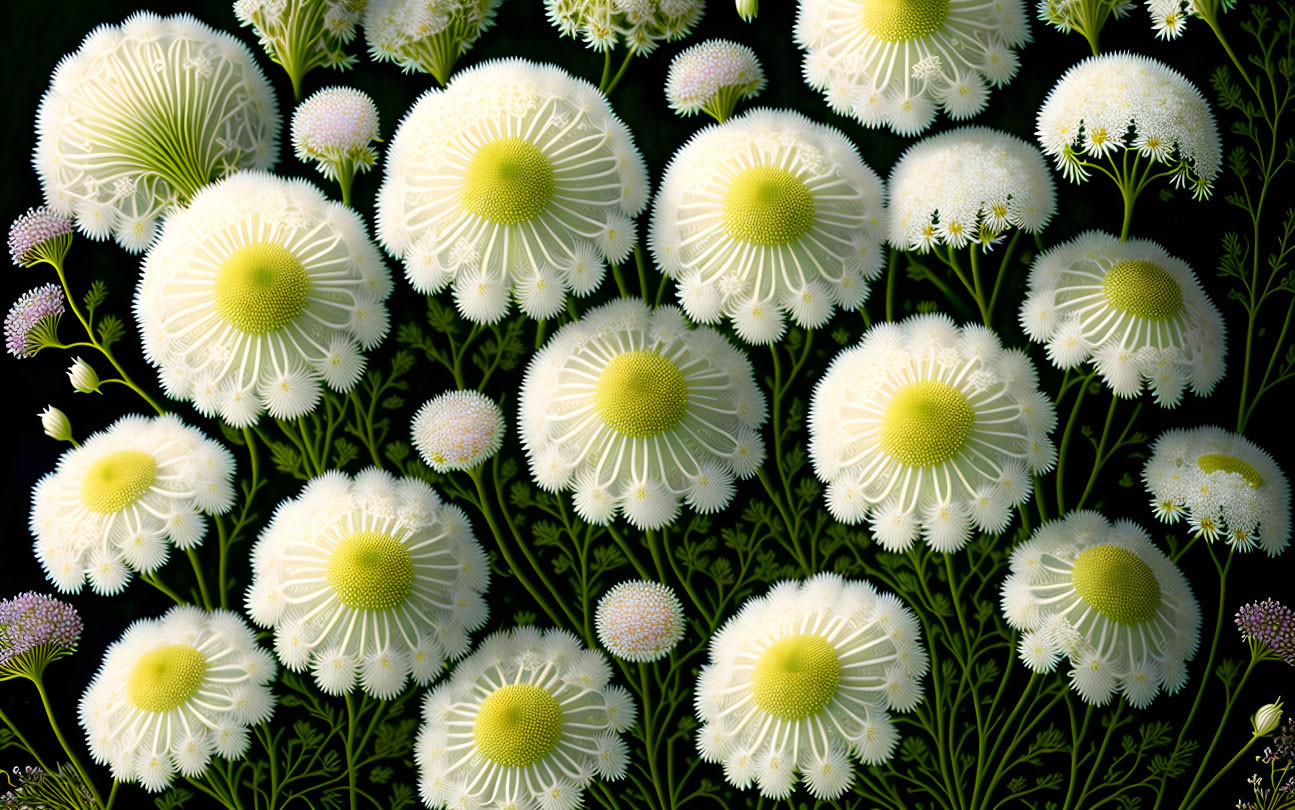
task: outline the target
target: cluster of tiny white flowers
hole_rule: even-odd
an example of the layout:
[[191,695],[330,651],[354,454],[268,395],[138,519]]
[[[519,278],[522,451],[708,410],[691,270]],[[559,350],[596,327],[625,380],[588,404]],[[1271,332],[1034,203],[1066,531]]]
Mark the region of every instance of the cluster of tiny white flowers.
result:
[[418,410],[411,423],[413,443],[425,462],[436,471],[441,473],[474,468],[494,456],[501,446],[505,430],[504,417],[499,407],[492,399],[476,391],[450,391],[431,398]]
[[[233,11],[240,24],[252,27],[268,57],[290,71],[299,70],[303,73],[318,65],[344,69],[355,64],[355,57],[346,53],[344,46],[354,39],[367,0],[234,0]],[[300,75],[294,75],[294,83],[300,82]]]
[[645,54],[654,50],[661,42],[677,40],[685,36],[701,18],[705,5],[703,0],[545,0],[546,13],[550,21],[562,35],[580,39],[591,49],[601,52],[615,48],[620,41],[632,54]]
[[766,81],[764,72],[753,50],[746,46],[728,40],[714,39],[701,42],[682,51],[671,61],[667,74],[665,92],[668,103],[673,110],[684,115],[691,115],[703,110],[722,122],[730,115],[737,101],[755,97],[764,89]]
[[1127,16],[1134,7],[1134,0],[1038,0],[1037,7],[1038,18],[1064,33],[1068,33],[1075,30],[1084,30],[1091,22],[1094,7],[1101,8],[1106,7],[1114,19],[1121,19]]
[[595,612],[595,624],[599,640],[612,655],[623,660],[638,662],[649,662],[668,656],[684,635],[685,625],[682,607],[674,591],[669,587],[658,582],[635,580],[618,583],[600,599]]
[[430,73],[444,86],[458,57],[469,50],[485,30],[494,24],[499,0],[368,0],[364,18],[365,34],[371,57],[376,61],[392,61],[405,71]]
[[304,162],[314,161],[325,178],[334,179],[343,171],[366,171],[376,163],[378,153],[371,145],[379,136],[378,111],[373,101],[367,94],[351,88],[331,87],[316,91],[294,110],[291,126],[291,135],[296,157]]

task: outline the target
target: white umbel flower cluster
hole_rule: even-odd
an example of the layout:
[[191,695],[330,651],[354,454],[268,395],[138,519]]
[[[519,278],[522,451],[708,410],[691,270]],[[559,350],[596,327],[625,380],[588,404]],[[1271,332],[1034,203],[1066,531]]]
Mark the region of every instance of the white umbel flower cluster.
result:
[[592,50],[603,52],[613,49],[622,42],[631,54],[648,54],[662,42],[676,40],[685,36],[700,19],[704,11],[704,0],[545,0],[546,13],[550,21],[562,35],[580,39]]
[[957,551],[971,539],[972,529],[996,534],[1007,527],[1012,508],[1031,497],[1033,475],[1052,469],[1057,454],[1048,437],[1056,422],[1053,403],[1039,390],[1036,371],[1025,353],[1003,348],[995,333],[976,325],[958,327],[944,315],[918,315],[896,323],[879,324],[866,332],[859,344],[838,354],[815,388],[809,407],[810,454],[817,476],[827,484],[826,505],[836,519],[852,524],[867,519],[878,542],[889,551],[908,549],[920,535],[935,551]]
[[614,656],[625,661],[646,662],[658,660],[668,655],[683,637],[686,625],[682,607],[676,594],[670,587],[655,581],[633,580],[618,583],[599,600],[595,613],[595,624],[600,643]]
[[371,97],[361,91],[344,87],[329,87],[313,93],[294,111],[291,124],[291,136],[296,157],[303,162],[314,162],[326,178],[333,179],[346,172],[366,171],[377,162],[377,153],[371,144],[380,136],[378,111]]
[[637,237],[633,218],[645,207],[649,190],[646,168],[628,130],[595,87],[554,66],[510,59],[486,62],[459,73],[445,90],[431,90],[419,99],[403,120],[389,149],[377,214],[378,236],[389,253],[404,262],[407,277],[416,290],[432,294],[451,284],[459,311],[472,322],[496,322],[508,311],[510,294],[529,317],[547,319],[563,309],[568,293],[587,296],[601,284],[607,262],[622,262],[629,254]]
[[1009,624],[1023,632],[1017,649],[1025,665],[1038,673],[1054,670],[1063,655],[1069,660],[1071,686],[1087,704],[1104,705],[1118,692],[1135,708],[1145,708],[1161,690],[1173,694],[1187,682],[1186,664],[1198,647],[1201,618],[1197,601],[1181,571],[1151,541],[1146,532],[1128,520],[1112,523],[1100,514],[1088,510],[1075,512],[1037,528],[1030,540],[1016,548],[1010,557],[1010,573],[1002,588],[1002,610]]
[[1223,375],[1226,350],[1224,324],[1218,309],[1206,296],[1190,266],[1151,241],[1136,239],[1123,242],[1106,232],[1089,231],[1036,257],[1028,278],[1028,292],[1019,315],[1025,332],[1032,341],[1046,344],[1049,358],[1058,368],[1069,369],[1091,359],[1104,382],[1120,397],[1135,397],[1146,387],[1163,407],[1179,405],[1186,386],[1199,395],[1208,395]]
[[438,472],[443,473],[477,467],[496,454],[501,445],[505,430],[504,418],[501,410],[494,400],[479,392],[456,390],[443,393],[427,401],[414,416],[411,424],[413,443],[426,464]]
[[106,651],[100,668],[80,699],[80,719],[93,760],[110,767],[114,780],[140,783],[148,792],[161,792],[179,775],[193,779],[205,772],[213,756],[239,760],[249,748],[249,727],[268,721],[276,703],[270,684],[277,672],[273,658],[257,645],[254,634],[241,617],[230,611],[207,612],[190,606],[175,606],[160,618],[136,620]]
[[1048,168],[1038,148],[1014,136],[989,128],[974,126],[953,130],[923,139],[909,147],[891,171],[888,186],[889,242],[898,249],[928,251],[937,244],[960,248],[973,241],[989,246],[1011,227],[1037,234],[1056,212],[1055,188]]
[[757,387],[750,361],[719,333],[706,327],[691,328],[676,307],[665,307],[652,311],[637,300],[622,299],[600,306],[559,330],[533,359],[524,377],[518,416],[519,431],[535,482],[546,491],[573,490],[575,509],[585,521],[607,524],[619,510],[637,528],[659,528],[675,519],[681,499],[701,514],[726,508],[735,493],[735,479],[753,476],[764,458],[763,442],[756,429],[766,420],[765,398]]
[[694,704],[702,724],[697,733],[697,746],[703,761],[723,763],[725,779],[738,788],[756,787],[765,798],[784,799],[791,795],[798,772],[813,798],[830,801],[844,794],[853,779],[853,759],[872,766],[889,760],[900,737],[889,713],[910,711],[922,700],[921,679],[929,666],[916,617],[895,595],[880,593],[868,582],[847,580],[825,572],[805,581],[789,581],[774,585],[766,595],[749,599],[711,640],[709,661],[698,677]]
[[671,108],[682,115],[690,115],[703,111],[721,122],[730,117],[738,101],[755,97],[764,89],[766,81],[764,72],[753,50],[746,46],[725,39],[713,39],[701,42],[682,51],[671,61],[667,75],[665,94]]
[[840,114],[851,115],[868,127],[888,126],[899,135],[915,135],[930,126],[939,109],[956,121],[974,116],[986,106],[990,87],[1005,85],[1015,74],[1019,63],[1014,50],[1030,40],[1023,0],[800,0],[795,30],[796,43],[806,51],[803,72],[810,87],[822,91],[830,107]]
[[139,252],[151,243],[165,209],[190,200],[203,185],[241,168],[269,169],[277,161],[279,116],[271,87],[245,45],[229,34],[215,30],[189,16],[162,17],[139,11],[120,25],[103,25],[91,31],[78,50],[60,60],[37,114],[38,138],[33,161],[47,203],[55,213],[72,218],[81,232],[98,241],[112,237],[129,252]]
[[167,561],[172,546],[184,550],[201,544],[208,528],[205,515],[225,513],[234,505],[234,458],[226,448],[171,415],[148,418],[129,414],[84,441],[81,446],[65,451],[54,471],[42,477],[33,488],[30,527],[35,539],[35,553],[50,582],[62,593],[78,592],[87,579],[93,592],[110,596],[125,588],[134,572],[153,572]]
[[392,288],[388,272],[360,217],[346,206],[328,201],[316,187],[303,181],[281,179],[263,172],[243,172],[206,187],[187,207],[172,214],[145,259],[134,305],[147,360],[158,368],[163,387],[170,397],[192,401],[201,414],[219,417],[234,427],[249,426],[265,411],[275,418],[294,418],[315,409],[321,395],[321,383],[345,393],[356,384],[365,366],[361,350],[377,346],[389,327],[385,301]]
[[838,307],[853,310],[869,295],[866,282],[879,274],[883,261],[884,188],[878,175],[861,160],[855,146],[836,129],[813,122],[795,112],[757,109],[724,123],[706,127],[691,138],[671,159],[655,200],[649,240],[653,256],[663,273],[677,280],[679,301],[692,320],[710,324],[729,317],[738,335],[748,343],[769,344],[783,335],[786,317],[805,328],[824,326]]
[[378,699],[390,699],[404,690],[408,678],[423,686],[439,673],[447,660],[465,655],[470,644],[469,633],[485,623],[489,609],[482,596],[490,580],[486,557],[461,509],[443,502],[427,484],[369,468],[352,479],[340,472],[329,472],[308,482],[298,497],[281,503],[252,550],[253,580],[247,591],[248,614],[257,625],[274,629],[276,654],[285,667],[298,672],[309,667],[320,690],[336,696],[359,688]]
[[1142,473],[1156,517],[1171,525],[1185,518],[1192,532],[1212,541],[1221,538],[1238,551],[1261,549],[1269,556],[1276,556],[1288,548],[1291,531],[1291,495],[1288,479],[1270,455],[1245,437],[1212,426],[1189,429],[1172,429],[1159,436]]
[[368,0],[364,19],[365,33],[371,57],[376,61],[392,61],[407,72],[431,73],[442,86],[446,84],[458,58],[469,50],[485,30],[493,25],[500,0]]

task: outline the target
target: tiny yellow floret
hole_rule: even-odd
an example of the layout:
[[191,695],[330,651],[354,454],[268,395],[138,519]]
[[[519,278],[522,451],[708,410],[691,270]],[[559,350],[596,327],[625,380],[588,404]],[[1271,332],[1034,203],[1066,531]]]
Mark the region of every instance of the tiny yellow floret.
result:
[[1103,277],[1102,288],[1106,299],[1113,307],[1145,319],[1159,321],[1173,318],[1181,312],[1183,303],[1183,293],[1179,284],[1168,271],[1157,264],[1143,260],[1126,260],[1113,264]]
[[723,201],[723,221],[728,234],[734,239],[761,246],[775,246],[792,244],[814,224],[815,206],[813,195],[804,182],[789,170],[771,166],[752,166],[733,177]]

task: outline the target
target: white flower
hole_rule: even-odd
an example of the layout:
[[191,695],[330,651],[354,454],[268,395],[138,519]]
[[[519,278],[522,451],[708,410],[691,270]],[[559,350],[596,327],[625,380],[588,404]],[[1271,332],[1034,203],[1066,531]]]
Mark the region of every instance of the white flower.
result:
[[1174,39],[1180,36],[1185,29],[1187,20],[1195,11],[1196,0],[1146,0],[1145,4],[1152,23],[1153,28],[1158,39]]
[[493,25],[499,0],[369,0],[364,15],[364,24],[370,55],[376,61],[392,61],[407,72],[417,71],[432,74],[441,86],[445,85],[458,58],[469,50],[485,30]]
[[1184,576],[1141,528],[1125,520],[1113,524],[1100,514],[1088,510],[1075,512],[1037,528],[1030,540],[1014,549],[1010,559],[1010,574],[1002,587],[1002,610],[1010,626],[1026,632],[1024,638],[1048,651],[1042,656],[1022,650],[1022,659],[1035,671],[1051,670],[1063,655],[1070,661],[1070,684],[1086,703],[1104,706],[1117,691],[1135,708],[1145,708],[1162,689],[1171,695],[1185,684],[1187,673],[1184,663],[1192,658],[1199,643],[1200,609]]
[[1048,357],[1058,368],[1071,368],[1092,359],[1104,382],[1120,397],[1136,397],[1145,386],[1151,390],[1157,402],[1166,407],[1177,406],[1187,385],[1198,395],[1208,395],[1223,375],[1226,352],[1224,325],[1219,311],[1207,297],[1191,268],[1152,241],[1134,239],[1123,242],[1104,232],[1089,231],[1036,257],[1019,317],[1025,332],[1032,341],[1047,344]]
[[738,14],[744,21],[749,22],[755,18],[758,12],[759,0],[736,0],[736,9]]
[[101,383],[97,374],[91,366],[81,357],[76,357],[69,368],[67,374],[73,389],[81,393],[94,393],[99,392]]
[[80,700],[80,718],[93,760],[110,767],[114,780],[139,783],[149,792],[163,791],[178,775],[196,779],[206,770],[213,755],[233,760],[242,758],[248,746],[248,727],[268,721],[276,703],[269,684],[277,673],[273,658],[257,645],[254,634],[239,615],[226,611],[206,612],[190,606],[175,606],[160,618],[136,620],[105,652],[102,665]]
[[102,24],[88,35],[80,48],[60,61],[37,113],[38,140],[33,161],[48,205],[57,214],[73,218],[81,232],[98,241],[113,236],[127,251],[140,252],[153,241],[158,221],[168,207],[190,200],[204,184],[241,168],[269,169],[277,161],[279,116],[271,87],[244,44],[230,34],[219,32],[185,14],[165,18],[139,11],[119,26]]
[[545,0],[546,15],[562,35],[581,39],[587,47],[599,52],[614,49],[621,40],[631,54],[648,54],[661,42],[677,40],[685,36],[701,18],[704,10],[704,0]]
[[595,623],[599,640],[612,655],[625,661],[644,662],[653,661],[667,656],[684,636],[685,624],[682,607],[673,590],[659,582],[633,580],[618,583],[599,600],[595,614]]
[[726,507],[734,495],[734,479],[753,476],[763,458],[763,445],[756,428],[766,420],[765,398],[756,386],[750,361],[717,332],[706,327],[690,328],[677,308],[665,307],[652,311],[637,300],[617,300],[596,308],[559,330],[533,359],[524,377],[519,408],[519,430],[535,482],[545,490],[573,489],[576,512],[591,523],[608,523],[618,509],[637,528],[659,528],[675,518],[681,498],[700,514]]
[[815,799],[832,800],[843,794],[853,778],[852,758],[873,766],[889,760],[899,736],[889,717],[891,711],[911,711],[922,699],[920,682],[928,665],[916,617],[896,596],[878,592],[869,584],[825,573],[806,580],[776,583],[766,595],[749,599],[711,640],[709,661],[698,677],[694,704],[702,724],[697,733],[697,746],[702,760],[723,763],[726,780],[742,789],[754,781],[763,797],[781,799],[790,796],[796,770]]
[[1024,353],[1004,348],[995,334],[980,326],[958,327],[944,315],[917,315],[896,323],[879,324],[866,332],[859,344],[838,354],[815,388],[809,407],[810,454],[817,476],[827,484],[827,507],[836,519],[852,524],[868,518],[878,542],[889,551],[908,549],[920,533],[932,548],[945,552],[960,549],[970,540],[972,529],[996,534],[1006,528],[1013,507],[1029,499],[1033,477],[1054,465],[1057,455],[1047,436],[1056,424],[1053,403],[1039,390],[1035,368]]
[[551,317],[564,308],[567,292],[586,296],[601,283],[607,261],[622,262],[636,241],[634,217],[644,208],[649,188],[645,166],[628,130],[593,86],[553,66],[512,59],[487,62],[460,72],[445,90],[430,90],[419,99],[399,127],[388,152],[384,182],[378,198],[378,236],[389,253],[403,261],[409,282],[420,292],[436,292],[452,283],[457,307],[468,320],[487,323],[499,320],[508,311],[510,290],[524,313],[536,319]]
[[274,629],[276,654],[288,670],[312,669],[317,685],[328,694],[341,694],[359,687],[372,696],[387,700],[402,691],[408,678],[425,685],[440,671],[447,658],[456,658],[468,651],[469,633],[484,624],[489,609],[482,596],[490,580],[486,558],[460,508],[444,503],[427,484],[369,468],[352,479],[336,470],[310,480],[297,498],[281,503],[252,550],[253,580],[247,591],[248,614],[257,625]]
[[1284,552],[1290,540],[1290,490],[1289,481],[1270,455],[1245,437],[1211,426],[1187,430],[1171,428],[1158,438],[1142,473],[1157,518],[1171,524],[1185,517],[1192,529],[1210,541],[1221,538],[1242,552],[1261,547],[1270,557]]
[[502,631],[485,639],[472,654],[457,665],[453,675],[427,694],[414,756],[419,772],[420,793],[428,807],[533,808],[572,810],[582,804],[585,787],[595,779],[618,780],[626,774],[629,750],[620,735],[635,722],[635,705],[625,689],[609,684],[611,669],[602,653],[584,648],[570,632],[525,627]]
[[889,241],[896,249],[928,251],[935,243],[961,248],[974,240],[987,245],[1012,226],[1037,234],[1054,214],[1056,206],[1054,184],[1039,149],[1012,135],[974,125],[928,137],[909,147],[891,171],[888,186]]
[[360,217],[348,208],[328,201],[313,184],[245,171],[205,188],[187,207],[172,214],[146,256],[135,303],[145,355],[158,368],[162,384],[170,397],[191,400],[201,414],[219,417],[236,428],[251,425],[266,410],[275,418],[293,418],[312,411],[321,396],[321,381],[337,392],[351,390],[365,364],[359,350],[377,345],[388,329],[385,301],[392,287],[388,272]]
[[1134,6],[1133,0],[1038,0],[1037,9],[1039,19],[1064,33],[1077,30],[1095,41],[1100,33],[1104,9],[1108,9],[1110,15],[1116,19],[1121,19],[1127,16]]
[[667,168],[654,204],[650,235],[652,254],[664,273],[678,280],[679,302],[695,322],[712,323],[729,316],[739,336],[751,343],[772,343],[783,333],[785,313],[806,329],[823,326],[837,307],[854,309],[868,297],[866,282],[881,272],[885,189],[876,173],[862,162],[854,145],[838,131],[789,111],[756,110],[700,131],[675,154]]
[[412,420],[413,443],[426,463],[440,473],[475,468],[496,454],[501,445],[505,428],[503,415],[498,405],[490,398],[475,391],[456,391],[444,393],[432,398],[423,405]]
[[46,407],[39,415],[44,433],[49,437],[58,441],[74,442],[70,421],[65,413],[51,405]]
[[296,97],[300,98],[301,85],[304,74],[321,65],[345,70],[355,64],[357,58],[346,53],[344,46],[353,40],[366,0],[235,0],[233,10],[241,26],[251,26],[268,57],[283,67],[289,75]]
[[294,110],[291,127],[292,140],[296,157],[303,162],[313,161],[326,178],[333,179],[342,174],[366,171],[376,163],[378,153],[370,144],[379,137],[378,111],[373,101],[367,94],[351,88],[331,87],[316,91]]
[[754,52],[748,47],[725,39],[713,39],[701,42],[682,51],[673,58],[668,69],[665,92],[670,107],[680,114],[690,115],[703,111],[722,122],[731,116],[738,100],[753,98],[764,89],[766,82],[764,72]]
[[964,119],[979,113],[987,103],[989,87],[1007,84],[1019,67],[1015,49],[1030,40],[1023,0],[904,0],[800,0],[795,32],[796,43],[806,52],[803,71],[808,85],[823,92],[830,108],[872,127],[887,125],[899,135],[914,135],[929,127],[940,108],[954,119]]
[[207,530],[205,514],[221,514],[232,508],[234,459],[227,449],[171,415],[148,418],[130,414],[61,455],[55,470],[41,478],[33,487],[30,527],[35,539],[36,556],[49,579],[61,593],[78,592],[86,579],[95,593],[116,594],[125,587],[134,571],[152,572],[166,562],[172,546],[185,550],[201,544]]

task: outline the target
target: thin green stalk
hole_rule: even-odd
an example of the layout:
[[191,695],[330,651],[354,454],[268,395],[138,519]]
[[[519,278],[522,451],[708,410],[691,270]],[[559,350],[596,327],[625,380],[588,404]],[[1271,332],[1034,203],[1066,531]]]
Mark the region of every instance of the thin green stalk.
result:
[[1103,429],[1096,448],[1094,462],[1088,479],[1079,501],[1075,509],[1082,509],[1094,486],[1105,461],[1104,456],[1107,443],[1113,422],[1119,399],[1112,391],[1111,399]]
[[639,662],[638,666],[641,688],[641,698],[643,702],[643,713],[642,718],[644,733],[644,739],[650,774],[659,805],[663,810],[667,810],[672,806],[667,803],[663,782],[660,776],[656,746],[659,740],[655,741],[653,731],[655,726],[650,699],[650,689],[652,681],[648,675],[648,665],[644,662]]
[[55,717],[54,711],[43,683],[43,678],[38,675],[29,678],[35,686],[39,695],[52,731],[73,766],[92,795],[97,805],[102,807],[104,802],[97,788],[75,752],[66,739]]
[[[1235,687],[1230,692],[1210,743],[1201,759],[1193,779],[1180,806],[1180,810],[1190,810],[1208,791],[1217,779],[1236,762],[1236,756],[1193,798],[1194,792],[1221,738],[1235,704],[1259,659],[1256,653],[1252,651],[1250,662]],[[1252,736],[1246,747],[1253,743],[1257,736]]]
[[1066,513],[1064,495],[1064,475],[1068,450],[1082,402],[1086,394],[1088,385],[1096,374],[1095,370],[1079,381],[1077,394],[1064,430],[1059,450],[1056,474],[1056,500],[1058,517]]
[[7,715],[0,706],[0,719],[10,731],[21,746],[25,750],[31,755],[41,769],[45,771],[50,771],[49,767],[36,750]]
[[347,733],[345,743],[345,754],[347,763],[349,804],[351,810],[357,810],[358,804],[358,791],[357,782],[358,770],[355,763],[354,738],[357,721],[353,692],[349,691],[344,694],[347,713]]
[[620,66],[619,70],[607,85],[602,90],[605,95],[610,96],[623,77],[633,57],[633,52],[627,50],[626,55]]
[[1227,773],[1260,737],[1253,734],[1224,767],[1220,769],[1191,801],[1181,806],[1181,810],[1191,810],[1210,790],[1221,777]]

